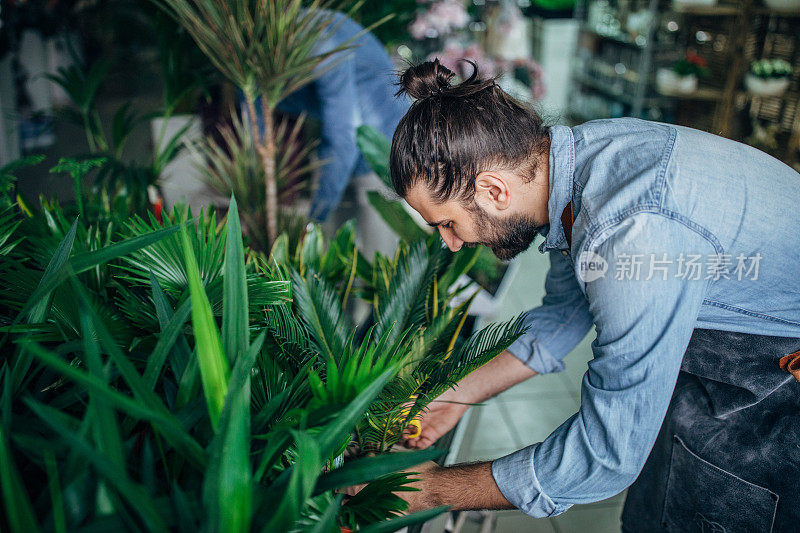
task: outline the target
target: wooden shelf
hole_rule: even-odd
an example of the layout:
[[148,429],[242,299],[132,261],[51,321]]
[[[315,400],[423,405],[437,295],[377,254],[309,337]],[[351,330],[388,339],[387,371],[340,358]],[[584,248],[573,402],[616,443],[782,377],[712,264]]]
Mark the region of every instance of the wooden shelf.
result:
[[743,13],[741,6],[729,4],[720,4],[707,6],[701,5],[677,5],[673,3],[671,7],[672,11],[676,13],[685,14],[705,16],[735,16]]
[[753,7],[751,11],[755,14],[762,15],[791,18],[800,18],[800,8],[788,10],[778,10],[763,6],[759,6],[757,7]]
[[[622,103],[632,106],[634,102],[634,96],[623,91],[618,90],[614,85],[576,72],[573,76],[574,80]],[[663,96],[657,95],[655,96],[645,97],[643,101],[643,106],[658,106],[671,101],[675,97],[671,96]]]
[[[727,4],[719,4],[707,6],[695,5],[677,5],[673,3],[671,9],[674,13],[704,16],[733,16],[743,14],[744,10],[741,5]],[[792,18],[800,17],[800,8],[784,10],[779,10],[764,6],[753,6],[748,9],[748,13],[753,14]]]
[[612,35],[600,33],[586,24],[581,25],[581,30],[596,37],[640,50],[646,47],[646,44],[638,44],[623,33],[616,35]]
[[719,101],[723,99],[724,95],[723,91],[720,89],[702,87],[691,93],[683,93],[663,94],[663,96],[667,98],[702,101]]

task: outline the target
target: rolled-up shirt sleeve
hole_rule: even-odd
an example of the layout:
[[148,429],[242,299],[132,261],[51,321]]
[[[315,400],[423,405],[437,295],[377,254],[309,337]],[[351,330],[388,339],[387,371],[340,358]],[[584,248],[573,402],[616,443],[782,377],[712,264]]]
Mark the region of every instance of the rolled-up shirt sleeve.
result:
[[543,517],[559,514],[574,504],[595,502],[619,493],[635,481],[651,450],[667,410],[686,348],[688,344],[709,282],[702,277],[688,278],[679,271],[681,254],[690,253],[707,257],[719,252],[703,236],[678,221],[657,214],[641,213],[623,220],[610,235],[591,245],[590,249],[608,262],[609,268],[605,276],[585,284],[588,307],[597,327],[597,338],[592,345],[594,357],[582,381],[580,410],[542,441],[493,462],[492,471],[499,488],[511,503],[532,516]]
[[545,281],[545,294],[542,305],[527,312],[524,318],[525,324],[528,328],[527,332],[509,347],[509,351],[529,367],[540,374],[558,372],[564,370],[563,359],[585,336],[591,327],[592,319],[587,300],[577,284],[571,260],[560,252],[549,252],[550,266]]

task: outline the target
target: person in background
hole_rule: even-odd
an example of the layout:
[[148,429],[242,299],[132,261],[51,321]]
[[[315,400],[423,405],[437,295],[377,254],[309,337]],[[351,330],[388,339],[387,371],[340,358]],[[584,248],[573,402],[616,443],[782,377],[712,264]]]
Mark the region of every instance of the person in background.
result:
[[356,143],[356,129],[363,124],[373,126],[389,138],[411,104],[406,97],[395,97],[397,77],[394,64],[382,44],[362,26],[342,13],[331,12],[332,19],[329,28],[315,47],[315,53],[324,53],[349,43],[350,48],[334,55],[317,67],[323,72],[313,82],[290,95],[279,104],[279,111],[297,115],[304,113],[319,121],[321,130],[318,157],[325,162],[320,172],[318,185],[311,204],[310,215],[315,222],[325,222],[340,203],[351,179],[355,181],[355,188],[361,198],[358,204],[365,208],[365,190],[380,188],[381,182],[371,171],[362,156]]

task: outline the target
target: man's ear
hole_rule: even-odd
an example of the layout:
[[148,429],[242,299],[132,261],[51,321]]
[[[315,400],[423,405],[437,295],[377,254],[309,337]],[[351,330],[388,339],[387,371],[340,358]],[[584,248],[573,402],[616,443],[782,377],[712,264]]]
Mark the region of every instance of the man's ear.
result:
[[495,210],[500,211],[504,210],[510,206],[510,189],[505,179],[497,173],[489,171],[482,171],[475,179],[475,202],[485,210]]

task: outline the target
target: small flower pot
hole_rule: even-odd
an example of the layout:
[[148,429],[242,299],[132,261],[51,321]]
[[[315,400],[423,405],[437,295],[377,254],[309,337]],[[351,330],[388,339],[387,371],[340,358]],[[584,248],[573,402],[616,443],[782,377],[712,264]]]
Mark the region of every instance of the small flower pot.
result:
[[664,68],[657,70],[656,77],[656,87],[659,93],[670,96],[673,95],[679,95],[690,94],[697,90],[698,84],[698,79],[696,75],[680,76],[671,69]]
[[777,97],[783,95],[789,86],[791,80],[787,77],[779,78],[760,78],[748,73],[745,77],[745,85],[749,93],[756,96],[767,97]]

